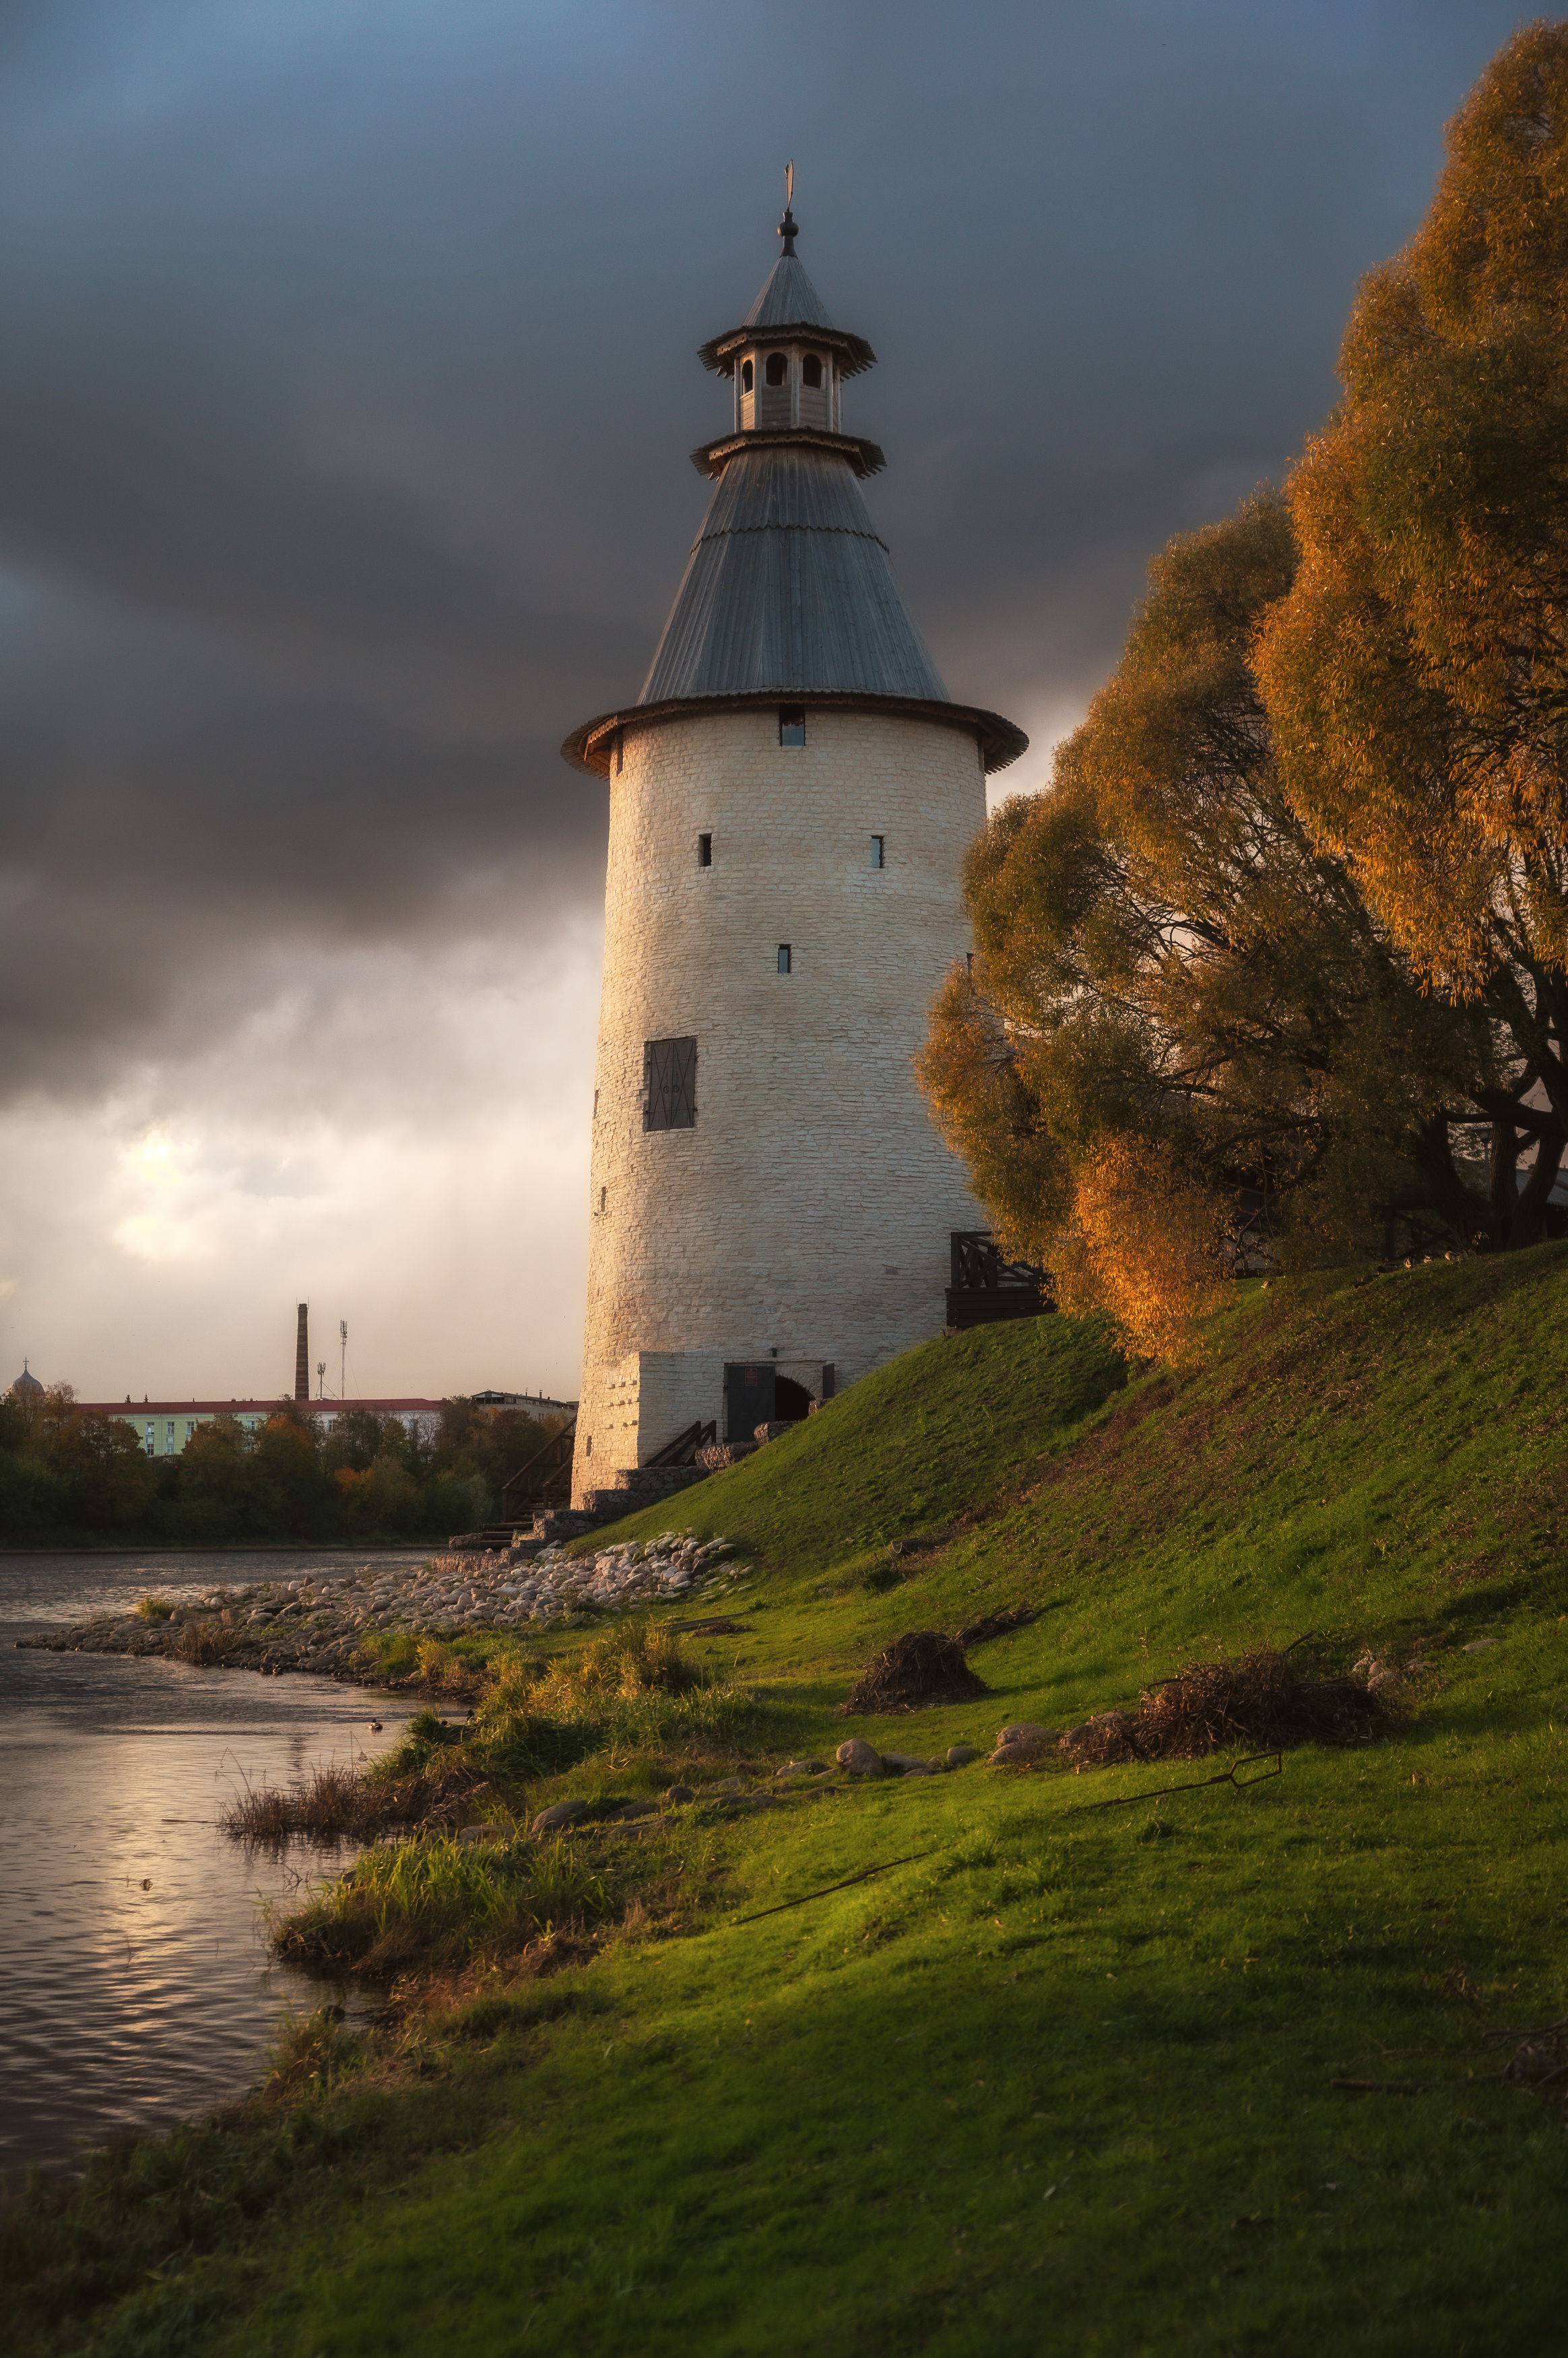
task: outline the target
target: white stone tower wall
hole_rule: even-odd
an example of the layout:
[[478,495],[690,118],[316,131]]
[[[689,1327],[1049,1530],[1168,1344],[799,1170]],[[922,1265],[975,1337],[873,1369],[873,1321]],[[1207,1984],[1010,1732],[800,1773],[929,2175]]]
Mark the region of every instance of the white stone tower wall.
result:
[[[807,1371],[831,1362],[840,1386],[942,1326],[950,1230],[985,1223],[919,1097],[912,1067],[932,997],[970,941],[959,890],[963,853],[985,819],[985,777],[973,735],[925,719],[809,704],[805,747],[780,746],[777,708],[745,708],[627,728],[611,777],[605,948],[592,1144],[589,1292],[574,1496],[647,1458],[695,1417],[722,1419],[724,1362],[769,1359],[816,1390]],[[643,1043],[680,1035],[697,1041],[695,1128],[643,1130]],[[699,866],[698,837],[711,836],[712,866]],[[778,946],[789,943],[793,971],[777,973]],[[874,836],[885,838],[885,866],[873,865]]]

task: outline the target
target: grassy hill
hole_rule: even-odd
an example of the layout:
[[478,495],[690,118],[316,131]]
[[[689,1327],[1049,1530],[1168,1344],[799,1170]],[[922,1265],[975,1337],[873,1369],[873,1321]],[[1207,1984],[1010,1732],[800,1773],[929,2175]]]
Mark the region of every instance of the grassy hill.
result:
[[[61,2313],[37,2346],[63,2346],[116,2234],[162,2277],[96,2314],[93,2347],[130,2353],[646,2352],[997,2353],[1065,2341],[1079,2352],[1476,2353],[1552,2346],[1561,2330],[1560,2244],[1568,2162],[1563,2110],[1499,2076],[1511,2045],[1485,2034],[1568,2017],[1563,1683],[1568,1662],[1567,1248],[1504,1259],[1238,1290],[1198,1368],[1131,1379],[1096,1332],[1056,1318],[931,1344],[864,1381],[765,1451],[622,1530],[650,1536],[672,1521],[742,1543],[732,1635],[692,1641],[743,1695],[726,1724],[758,1769],[857,1735],[926,1755],[1023,1719],[1065,1726],[1216,1650],[1306,1638],[1327,1660],[1425,1648],[1437,1665],[1394,1736],[1354,1749],[1301,1747],[1269,1783],[1084,1808],[1209,1774],[1206,1765],[959,1772],[796,1797],[744,1819],[705,1809],[583,1838],[583,1858],[647,1897],[593,1960],[541,1978],[461,1985],[361,2056],[329,2030],[295,2042],[287,2103],[101,2172],[85,2204],[14,2246]],[[837,1715],[856,1672],[891,1637],[1023,1603],[1037,1618],[973,1651],[988,1696],[877,1723]],[[656,1791],[683,1765],[669,1730],[533,1780],[516,1804]]]

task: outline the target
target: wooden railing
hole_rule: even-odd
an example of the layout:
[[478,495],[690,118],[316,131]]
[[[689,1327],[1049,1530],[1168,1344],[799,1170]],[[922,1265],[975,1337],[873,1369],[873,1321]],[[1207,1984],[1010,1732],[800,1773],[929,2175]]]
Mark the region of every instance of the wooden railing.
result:
[[646,1461],[649,1466],[670,1466],[694,1464],[698,1448],[715,1442],[717,1429],[715,1421],[696,1420]]
[[520,1516],[524,1507],[569,1503],[575,1438],[575,1418],[555,1435],[503,1486],[501,1495],[503,1516]]
[[1037,1315],[1053,1309],[1049,1274],[1039,1266],[1005,1258],[994,1236],[983,1231],[950,1231],[950,1282],[946,1295],[947,1325],[958,1329],[1009,1318]]

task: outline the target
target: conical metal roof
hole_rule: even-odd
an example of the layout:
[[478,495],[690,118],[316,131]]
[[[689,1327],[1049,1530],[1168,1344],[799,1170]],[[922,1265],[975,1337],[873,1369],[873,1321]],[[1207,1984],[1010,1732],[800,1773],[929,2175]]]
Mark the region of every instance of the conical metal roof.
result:
[[797,695],[857,693],[946,702],[947,691],[899,594],[885,546],[876,532],[855,475],[845,458],[810,448],[773,445],[742,452],[726,463],[688,559],[687,570],[637,702],[643,706],[681,698],[765,693]]
[[833,325],[821,300],[798,258],[791,254],[779,258],[744,319],[743,325],[753,330],[769,330],[795,324],[830,330]]

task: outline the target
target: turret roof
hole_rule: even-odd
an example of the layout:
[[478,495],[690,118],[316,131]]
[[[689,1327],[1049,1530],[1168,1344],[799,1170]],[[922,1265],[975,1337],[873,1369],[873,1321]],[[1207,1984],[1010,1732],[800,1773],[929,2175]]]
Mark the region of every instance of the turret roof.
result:
[[833,327],[820,298],[798,258],[793,254],[780,254],[742,323],[756,330],[795,324],[827,329]]
[[[696,705],[732,705],[776,698],[832,699],[920,715],[975,733],[987,770],[1001,768],[1027,748],[1027,737],[994,713],[954,705],[897,589],[885,545],[875,530],[857,478],[880,470],[883,453],[871,442],[803,424],[736,430],[692,454],[696,464],[718,480],[637,704],[583,725],[561,747],[573,765],[604,773],[616,730],[632,721],[663,719]],[[779,228],[785,246],[741,325],[701,348],[706,366],[730,376],[745,346],[795,331],[834,350],[842,376],[871,366],[876,358],[868,342],[832,327],[821,299],[793,251],[797,227],[788,208]]]
[[780,341],[794,335],[806,335],[837,352],[841,376],[851,376],[875,364],[876,354],[865,339],[836,328],[829,319],[826,307],[795,253],[795,240],[799,232],[788,209],[778,230],[785,244],[741,325],[710,340],[698,352],[704,365],[719,373],[732,376],[740,352],[762,335]]

